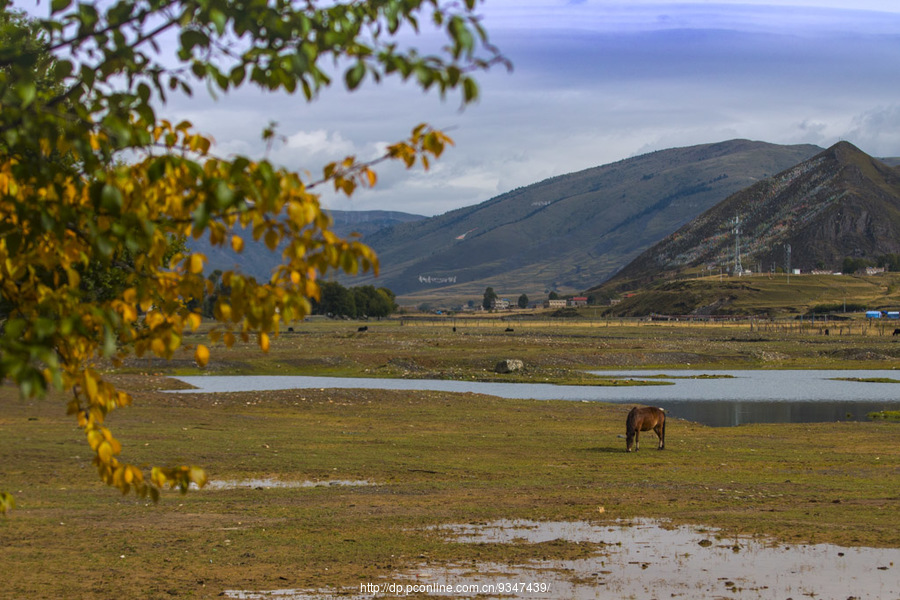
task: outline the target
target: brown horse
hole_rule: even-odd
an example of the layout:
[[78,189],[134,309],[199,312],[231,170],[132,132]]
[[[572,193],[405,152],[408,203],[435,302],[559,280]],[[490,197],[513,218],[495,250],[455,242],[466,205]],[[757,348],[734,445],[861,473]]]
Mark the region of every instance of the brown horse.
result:
[[663,409],[652,407],[645,407],[641,408],[635,407],[629,413],[626,420],[626,448],[627,452],[632,452],[632,446],[636,452],[639,448],[639,432],[644,431],[653,430],[657,435],[659,439],[658,448],[660,450],[664,449],[665,431],[665,413]]

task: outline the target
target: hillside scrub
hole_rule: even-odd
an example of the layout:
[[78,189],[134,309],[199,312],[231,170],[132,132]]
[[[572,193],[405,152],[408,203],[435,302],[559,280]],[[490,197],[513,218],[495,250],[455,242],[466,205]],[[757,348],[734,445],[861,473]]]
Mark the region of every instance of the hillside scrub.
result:
[[692,277],[656,283],[633,293],[614,306],[604,308],[604,314],[616,317],[630,317],[657,314],[671,315],[756,316],[767,318],[784,318],[823,313],[841,317],[873,309],[896,310],[900,307],[900,273],[887,273],[875,276],[756,274],[739,278],[711,276],[697,272]]

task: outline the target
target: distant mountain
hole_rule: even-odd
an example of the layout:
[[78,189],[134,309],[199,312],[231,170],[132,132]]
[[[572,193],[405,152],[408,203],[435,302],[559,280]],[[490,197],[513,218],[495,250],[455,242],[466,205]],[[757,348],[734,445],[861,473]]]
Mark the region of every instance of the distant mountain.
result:
[[352,281],[386,286],[406,298],[478,299],[489,285],[501,296],[525,293],[536,299],[551,290],[575,293],[608,278],[650,246],[734,193],[815,155],[823,149],[810,145],[785,146],[742,140],[659,151],[539,182],[501,195],[477,205],[456,210],[432,218],[379,230],[365,239],[378,253],[382,270],[379,278],[358,277]]
[[340,237],[347,237],[355,233],[359,234],[364,239],[381,230],[405,223],[411,223],[427,219],[426,216],[393,211],[374,210],[364,211],[351,211],[329,210],[328,212],[333,220],[333,229]]
[[[262,241],[254,242],[249,234],[244,236],[245,242],[244,251],[239,255],[234,255],[230,249],[211,247],[206,239],[194,240],[189,238],[188,245],[192,250],[204,253],[208,257],[207,271],[232,269],[236,268],[261,280],[268,280],[272,271],[280,261],[280,253],[271,253]],[[425,216],[399,212],[375,210],[371,211],[350,211],[328,210],[333,220],[332,230],[340,236],[345,238],[357,233],[364,239],[382,229],[389,228],[395,225],[423,220]]]
[[[670,279],[688,271],[700,272],[722,268],[730,271],[734,264],[736,242],[740,251],[741,265],[744,269],[769,271],[773,266],[786,267],[788,244],[790,248],[790,267],[808,271],[815,268],[840,270],[844,258],[875,258],[882,255],[900,253],[900,169],[867,155],[848,142],[841,142],[803,162],[731,196],[645,251],[605,284],[590,291],[612,292],[638,288],[661,279]],[[734,218],[739,218],[739,238],[734,233]]]

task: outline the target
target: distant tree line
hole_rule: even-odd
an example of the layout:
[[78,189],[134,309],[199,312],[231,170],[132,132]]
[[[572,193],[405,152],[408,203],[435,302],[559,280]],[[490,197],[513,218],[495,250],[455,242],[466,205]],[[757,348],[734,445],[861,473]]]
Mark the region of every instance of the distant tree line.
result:
[[[321,291],[321,299],[312,301],[312,314],[351,318],[386,317],[395,312],[398,307],[395,301],[395,294],[387,288],[379,288],[369,285],[347,288],[337,282],[325,282],[320,285]],[[207,277],[213,284],[213,293],[206,295],[200,303],[202,316],[213,319],[213,310],[219,297],[230,295],[231,289],[222,282],[222,271],[216,269]],[[192,301],[195,306],[198,302]]]
[[376,288],[372,285],[358,286],[347,288],[337,282],[326,282],[321,285],[321,298],[313,303],[313,314],[336,316],[336,317],[365,318],[369,317],[378,318],[387,317],[398,309],[395,300],[395,294],[387,288]]
[[821,314],[862,312],[870,308],[867,304],[855,302],[837,302],[833,303],[818,304],[809,309],[807,314]]
[[859,258],[845,258],[842,264],[842,272],[847,273],[854,273],[869,267],[883,267],[886,271],[896,272],[900,271],[900,254],[884,254],[873,259]]

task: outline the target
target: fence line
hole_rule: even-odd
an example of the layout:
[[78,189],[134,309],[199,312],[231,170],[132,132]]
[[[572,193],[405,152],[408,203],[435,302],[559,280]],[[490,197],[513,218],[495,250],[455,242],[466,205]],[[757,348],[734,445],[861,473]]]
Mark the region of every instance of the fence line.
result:
[[756,332],[815,335],[879,335],[897,335],[900,330],[900,322],[889,320],[847,320],[824,317],[805,319],[773,319],[762,317],[721,317],[709,318],[666,316],[657,315],[653,317],[616,317],[591,319],[518,316],[476,317],[432,316],[406,316],[398,318],[401,326],[440,327],[458,329],[484,328],[516,331],[516,327],[532,329],[569,327],[596,328],[625,327],[665,327],[716,328],[741,328]]

